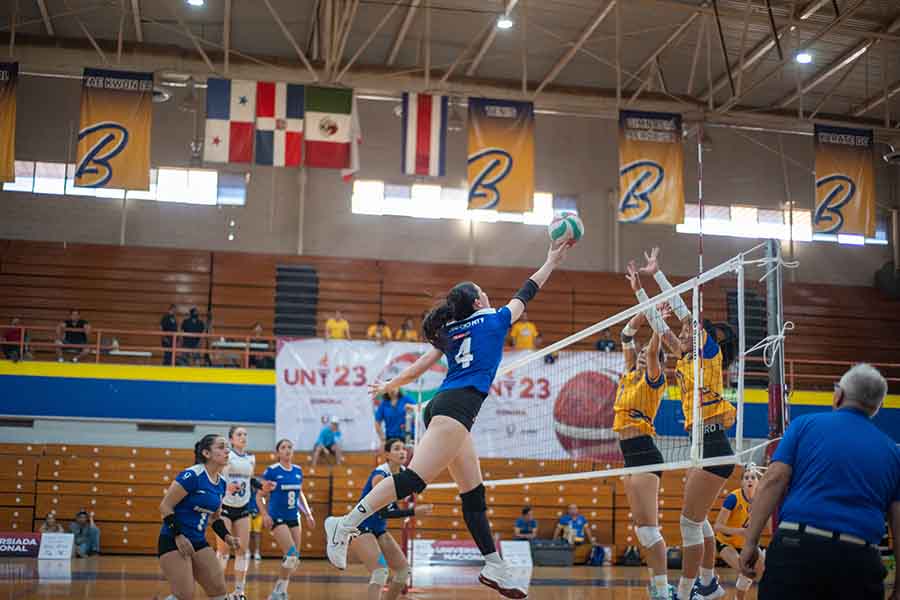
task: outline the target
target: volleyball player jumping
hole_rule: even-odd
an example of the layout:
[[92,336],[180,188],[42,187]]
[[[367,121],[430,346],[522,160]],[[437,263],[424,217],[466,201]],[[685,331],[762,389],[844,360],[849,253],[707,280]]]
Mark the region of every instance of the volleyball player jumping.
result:
[[433,347],[390,382],[371,385],[372,394],[379,395],[393,391],[417,379],[445,355],[449,366],[447,375],[438,392],[425,409],[424,418],[426,430],[408,468],[381,481],[345,517],[330,517],[325,521],[327,555],[331,563],[340,570],[346,568],[348,546],[351,538],[359,534],[358,527],[369,517],[396,500],[423,491],[446,467],[460,491],[464,520],[486,563],[478,580],[509,598],[524,598],[528,594],[522,585],[511,581],[509,566],[497,554],[489,522],[480,465],[470,432],[476,417],[489,390],[502,358],[504,343],[510,328],[565,256],[568,244],[551,246],[543,266],[529,278],[508,304],[498,309],[492,308],[487,294],[473,282],[462,282],[451,289],[444,301],[429,312],[422,323],[425,336]]
[[[370,516],[359,527],[360,535],[352,540],[349,550],[357,556],[370,572],[368,600],[396,600],[408,582],[409,565],[400,547],[387,529],[386,519],[426,515],[431,513],[432,505],[418,505],[413,509],[399,509],[394,503]],[[400,473],[404,469],[407,453],[403,440],[396,438],[385,441],[386,462],[372,471],[362,491],[363,497],[369,493],[374,486],[384,479]],[[381,567],[378,559],[383,555],[388,568]],[[390,579],[390,584],[386,594],[382,594],[382,590]]]
[[228,449],[223,436],[207,435],[195,444],[195,465],[181,472],[170,486],[160,505],[163,521],[158,541],[158,555],[161,568],[171,587],[172,594],[165,600],[193,600],[195,583],[200,585],[211,600],[226,600],[227,591],[223,570],[206,538],[206,529],[210,521],[217,536],[236,552],[241,550],[240,540],[231,534],[223,519],[220,518],[222,500],[226,493],[226,482],[221,473],[228,460]]
[[[653,423],[666,390],[665,359],[658,333],[654,331],[647,345],[640,348],[635,340],[636,334],[647,319],[643,313],[637,313],[622,330],[622,345],[626,369],[620,380],[615,400],[613,430],[618,434],[626,468],[664,463],[664,459],[655,442],[656,433]],[[659,526],[658,515],[661,472],[645,472],[625,477],[625,489],[636,527],[635,531],[639,542],[646,550],[646,561],[651,573],[650,600],[672,600],[667,571],[667,547]],[[642,289],[636,265],[632,261],[628,266],[627,277],[634,292]]]
[[[723,375],[735,357],[735,349],[729,345],[721,348],[716,337],[704,328],[700,332],[700,349],[694,348],[693,324],[690,312],[681,297],[676,295],[670,301],[676,315],[682,324],[680,334],[676,337],[662,318],[649,317],[651,326],[660,336],[667,347],[679,357],[676,366],[676,373],[681,389],[681,399],[686,431],[691,434],[693,423],[694,385],[694,354],[699,351],[702,369],[702,380],[699,385],[702,426],[702,458],[733,456],[734,452],[725,432],[735,423],[736,409],[724,396]],[[724,597],[726,591],[720,586],[714,571],[716,552],[714,530],[708,519],[709,510],[735,468],[733,463],[689,470],[685,486],[681,520],[683,567],[677,593],[680,600],[713,600]],[[655,248],[645,256],[647,262],[640,272],[652,275],[663,292],[672,287],[658,266],[659,249]],[[647,293],[640,289],[637,295],[639,302],[648,300]]]

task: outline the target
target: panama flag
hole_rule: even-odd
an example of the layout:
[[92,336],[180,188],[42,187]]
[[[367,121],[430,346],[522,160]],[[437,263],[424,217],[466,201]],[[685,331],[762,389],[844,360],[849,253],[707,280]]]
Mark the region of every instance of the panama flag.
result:
[[302,151],[304,128],[304,86],[279,82],[258,82],[256,93],[256,164],[284,167],[299,166],[302,162]]
[[403,172],[409,175],[444,176],[446,159],[446,128],[448,112],[448,97],[428,94],[404,93],[402,100],[402,154]]
[[226,163],[252,163],[253,151],[256,90],[256,82],[244,80],[232,80],[209,78],[207,82],[207,108],[204,149],[204,161]]

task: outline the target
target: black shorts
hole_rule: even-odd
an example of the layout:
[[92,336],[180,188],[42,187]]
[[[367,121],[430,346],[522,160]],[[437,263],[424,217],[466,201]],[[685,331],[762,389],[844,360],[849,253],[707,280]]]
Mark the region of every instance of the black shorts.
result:
[[237,521],[243,518],[250,516],[248,505],[241,507],[233,507],[222,504],[222,512],[221,516],[227,518],[233,522]]
[[[704,426],[703,445],[703,458],[711,458],[729,456],[733,456],[734,452],[730,442],[727,437],[724,427],[720,424]],[[704,467],[703,470],[722,478],[727,479],[731,476],[735,468],[735,464],[724,464]]]
[[[178,549],[173,536],[160,534],[158,541],[158,556],[162,556],[172,551],[177,551]],[[209,546],[208,542],[205,539],[200,541],[195,541],[191,540],[191,543],[195,552],[199,551]]]
[[481,392],[472,386],[441,391],[429,402],[424,411],[424,422],[426,430],[434,416],[440,415],[449,417],[457,421],[470,431],[487,394]]
[[[650,435],[644,435],[624,440],[620,440],[619,445],[624,458],[625,467],[633,467],[660,464],[664,462],[663,457],[654,440]],[[661,478],[661,471],[653,471],[654,474]]]
[[273,519],[273,524],[271,530],[273,530],[282,525],[286,525],[288,528],[292,528],[299,527],[299,519]]

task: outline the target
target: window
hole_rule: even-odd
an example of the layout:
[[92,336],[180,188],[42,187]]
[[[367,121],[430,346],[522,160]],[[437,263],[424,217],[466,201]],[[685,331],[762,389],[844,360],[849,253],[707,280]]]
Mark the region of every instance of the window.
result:
[[406,216],[411,218],[472,220],[482,222],[512,222],[533,225],[548,225],[556,213],[565,211],[577,212],[575,198],[558,196],[539,192],[535,194],[533,211],[525,213],[500,212],[493,210],[469,210],[467,190],[463,188],[454,188],[423,184],[404,185],[372,180],[355,180],[351,201],[351,209],[354,214]]
[[75,165],[70,163],[15,161],[15,181],[2,184],[2,190],[45,194],[103,198],[144,200],[213,206],[218,205],[243,206],[246,201],[246,190],[249,179],[249,173],[220,173],[211,169],[192,169],[163,167],[151,169],[149,190],[132,190],[82,187],[76,186],[74,181]]

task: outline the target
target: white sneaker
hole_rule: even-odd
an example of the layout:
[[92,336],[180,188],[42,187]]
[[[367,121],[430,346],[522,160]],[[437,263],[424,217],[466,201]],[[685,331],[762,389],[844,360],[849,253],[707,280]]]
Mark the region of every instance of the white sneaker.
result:
[[277,592],[273,591],[268,598],[268,600],[288,600],[288,594],[285,592]]
[[256,552],[253,557],[255,561],[261,561],[262,559],[262,557],[260,553],[258,552]]
[[479,582],[495,590],[505,597],[513,599],[522,599],[527,598],[527,589],[520,583],[515,583],[511,581],[508,565],[504,562],[499,564],[493,563],[486,563],[479,576]]
[[326,546],[327,556],[332,565],[341,570],[346,569],[348,548],[351,539],[359,534],[358,529],[346,526],[341,523],[341,518],[334,516],[326,518],[324,525],[326,536]]

